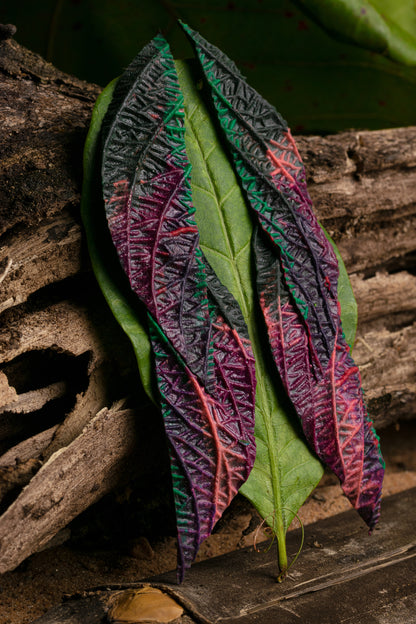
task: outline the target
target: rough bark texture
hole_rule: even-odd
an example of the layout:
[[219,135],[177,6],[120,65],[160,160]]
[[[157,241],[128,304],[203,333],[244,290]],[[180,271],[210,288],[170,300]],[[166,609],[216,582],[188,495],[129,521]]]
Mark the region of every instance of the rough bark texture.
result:
[[[132,411],[114,407],[110,412],[99,412],[139,388],[132,349],[108,310],[91,273],[80,222],[79,209],[82,178],[82,151],[94,101],[101,90],[60,72],[10,39],[0,43],[0,113],[3,121],[0,148],[0,572],[14,567],[92,502],[133,473],[148,471],[158,460],[153,446],[152,457],[133,429]],[[359,307],[359,329],[354,354],[360,366],[371,415],[379,427],[416,414],[416,127],[374,132],[350,132],[328,137],[297,137],[307,169],[310,191],[320,220],[338,244],[352,280]],[[137,429],[151,428],[143,433],[143,440],[156,433],[158,425],[149,425],[149,406],[133,395],[128,406],[136,410]],[[107,446],[107,414],[112,413],[119,441],[111,454]],[[70,466],[81,466],[86,479],[75,488]],[[13,530],[20,539],[3,539]],[[110,453],[107,463],[96,459]],[[62,497],[68,489],[75,495]],[[105,487],[100,482],[111,475]],[[134,452],[137,462],[128,461]]]

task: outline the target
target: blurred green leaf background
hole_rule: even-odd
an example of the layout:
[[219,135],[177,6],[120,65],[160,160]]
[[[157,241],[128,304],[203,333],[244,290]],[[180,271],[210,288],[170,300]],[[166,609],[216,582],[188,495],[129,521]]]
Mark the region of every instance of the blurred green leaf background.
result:
[[235,61],[250,83],[280,111],[295,132],[324,133],[353,128],[370,129],[416,124],[416,0],[112,0],[3,0],[2,23],[14,23],[18,29],[15,38],[20,43],[44,56],[62,70],[103,86],[120,73],[141,48],[158,32],[162,32],[171,44],[176,59],[192,55],[184,36],[176,24],[179,17],[224,51]]

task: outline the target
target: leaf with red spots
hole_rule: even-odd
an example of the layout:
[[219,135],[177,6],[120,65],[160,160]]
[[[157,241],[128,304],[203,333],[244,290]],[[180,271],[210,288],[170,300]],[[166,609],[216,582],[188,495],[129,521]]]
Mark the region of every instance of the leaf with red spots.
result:
[[235,300],[216,279],[199,246],[199,232],[195,221],[190,188],[190,165],[185,151],[183,98],[180,92],[174,63],[167,44],[162,37],[156,37],[128,69],[115,88],[112,104],[103,123],[103,147],[102,174],[105,209],[112,240],[132,289],[146,308],[164,423],[171,450],[171,463],[179,542],[179,577],[183,578],[184,571],[194,559],[201,541],[206,538],[250,472],[255,456],[254,431],[254,410],[255,388],[254,362],[241,313]]
[[258,291],[274,359],[286,390],[301,420],[306,437],[318,456],[337,474],[349,499],[372,529],[378,519],[384,466],[379,449],[378,439],[368,419],[362,393],[359,372],[353,362],[342,330],[337,292],[338,268],[335,253],[315,218],[307,191],[304,168],[289,129],[276,110],[246,83],[234,64],[221,52],[188,27],[184,26],[192,41],[211,91],[213,102],[243,188],[264,236],[255,238]]

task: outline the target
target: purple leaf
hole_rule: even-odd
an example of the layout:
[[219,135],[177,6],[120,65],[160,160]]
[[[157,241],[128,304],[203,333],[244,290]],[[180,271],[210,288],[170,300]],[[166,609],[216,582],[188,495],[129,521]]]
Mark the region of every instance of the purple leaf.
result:
[[372,529],[378,520],[380,509],[381,486],[384,470],[377,438],[368,417],[361,389],[361,382],[359,372],[352,359],[340,325],[331,359],[323,375],[315,360],[316,353],[311,349],[305,321],[294,305],[292,294],[286,284],[279,257],[268,242],[257,231],[253,245],[257,270],[257,289],[266,324],[273,357],[285,388],[301,421],[306,438],[318,456],[338,477],[346,495]]
[[188,27],[183,26],[190,36],[211,89],[219,120],[231,149],[236,169],[248,199],[264,230],[279,248],[288,286],[293,294],[297,307],[306,320],[312,343],[311,347],[317,351],[317,360],[323,367],[328,363],[333,349],[337,327],[338,310],[336,286],[338,274],[337,261],[332,248],[313,215],[311,202],[306,187],[305,171],[295,144],[286,123],[272,106],[247,84],[233,62],[214,46]]
[[102,171],[104,200],[110,233],[131,286],[147,309],[165,429],[171,446],[171,462],[178,530],[180,579],[196,555],[199,545],[208,535],[250,472],[255,456],[254,427],[255,378],[254,361],[245,331],[236,333],[245,325],[238,304],[216,278],[201,252],[190,191],[190,165],[185,152],[183,99],[180,92],[174,63],[167,44],[162,37],[156,37],[130,66],[115,93],[114,104],[104,124],[104,145]]
[[254,360],[245,341],[218,316],[214,325],[214,359],[215,381],[212,393],[208,393],[172,350],[156,325],[152,321],[150,326],[165,426],[171,449],[171,462],[179,541],[178,558],[179,577],[182,581],[185,569],[194,560],[201,542],[210,535],[213,527],[247,478],[254,462],[255,452],[253,425],[253,406],[255,397]]
[[185,152],[180,149],[183,142],[183,111],[173,61],[168,68],[167,48],[160,37],[152,42],[156,53],[142,70],[119,109],[106,138],[102,171],[105,204],[108,222],[113,241],[132,288],[144,303],[193,372],[204,382],[207,378],[210,356],[210,336],[211,326],[198,244],[198,230],[191,216],[192,210],[188,177],[190,168]]
[[277,112],[246,83],[234,64],[221,52],[188,27],[184,26],[191,39],[211,90],[213,101],[243,188],[267,240],[257,236],[255,242],[258,293],[266,324],[273,356],[284,385],[302,423],[307,440],[320,458],[337,474],[349,499],[372,529],[378,519],[384,466],[380,452],[378,439],[368,418],[363,398],[359,372],[353,361],[342,331],[337,293],[338,267],[334,252],[316,219],[306,188],[305,172],[297,149],[286,124]]

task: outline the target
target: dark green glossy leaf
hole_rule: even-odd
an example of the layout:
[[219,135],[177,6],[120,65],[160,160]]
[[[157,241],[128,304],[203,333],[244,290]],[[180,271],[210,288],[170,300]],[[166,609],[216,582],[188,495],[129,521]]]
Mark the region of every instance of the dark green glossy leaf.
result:
[[[184,58],[191,54],[176,23],[178,17],[191,26],[233,58],[246,74],[249,82],[288,119],[295,132],[331,132],[348,128],[376,128],[416,124],[416,67],[407,67],[373,51],[340,41],[338,35],[332,36],[290,0],[240,0],[236,3],[225,0],[202,0],[185,4],[175,0],[168,3],[156,3],[151,0],[122,0],[116,3],[109,0],[84,0],[80,2],[57,2],[50,0],[40,3],[5,0],[2,20],[17,24],[17,41],[45,55],[60,68],[90,81],[105,85],[113,76],[120,74],[140,47],[144,46],[158,30],[164,32],[172,47],[176,58]],[[397,25],[415,36],[414,6],[411,1],[373,0],[372,4],[379,13],[387,13]],[[326,7],[339,2],[321,2]]]
[[336,37],[381,54],[388,56],[395,61],[411,66],[416,65],[416,6],[412,0],[329,0],[296,0],[298,4],[313,18]]

